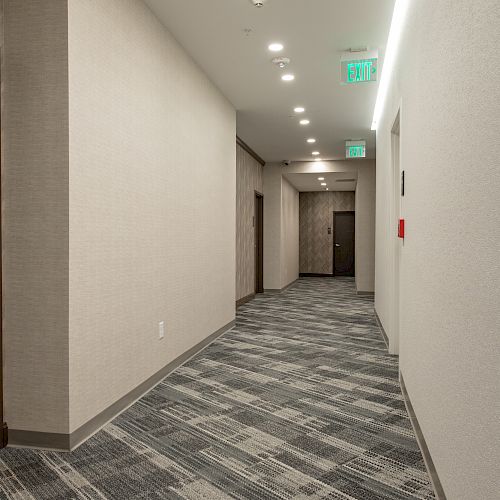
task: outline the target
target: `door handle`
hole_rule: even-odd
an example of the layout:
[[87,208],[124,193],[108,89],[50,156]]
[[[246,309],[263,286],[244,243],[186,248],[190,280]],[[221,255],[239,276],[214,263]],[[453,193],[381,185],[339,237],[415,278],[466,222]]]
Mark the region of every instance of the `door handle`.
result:
[[342,245],[339,244],[335,244],[335,247],[339,247]]

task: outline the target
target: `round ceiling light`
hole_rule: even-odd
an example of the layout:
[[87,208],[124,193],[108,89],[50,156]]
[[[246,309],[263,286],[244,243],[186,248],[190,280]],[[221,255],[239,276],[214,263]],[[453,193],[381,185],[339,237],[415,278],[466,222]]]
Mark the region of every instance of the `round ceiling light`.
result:
[[313,151],[312,154],[313,156],[317,156],[321,153],[317,151]]
[[281,79],[284,81],[293,81],[295,78],[296,77],[292,74],[286,74],[281,77]]
[[327,186],[327,184],[325,183],[321,183],[321,186]]
[[310,124],[310,121],[306,119],[302,120],[300,120],[300,124],[302,125],[306,125]]
[[294,112],[297,113],[301,113],[305,112],[305,108],[303,107],[296,107],[295,109],[294,107]]
[[279,43],[271,43],[268,47],[269,50],[273,52],[280,52],[284,48],[283,44]]
[[318,179],[319,181],[323,181],[326,179],[323,177],[319,177]]
[[315,143],[316,141],[316,139],[312,138],[307,139],[307,142],[310,143]]

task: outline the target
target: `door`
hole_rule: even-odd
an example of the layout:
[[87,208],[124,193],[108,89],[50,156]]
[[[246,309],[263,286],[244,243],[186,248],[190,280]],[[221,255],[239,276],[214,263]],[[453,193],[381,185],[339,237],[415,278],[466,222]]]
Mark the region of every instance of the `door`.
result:
[[255,214],[254,218],[255,238],[255,293],[264,293],[263,276],[263,195],[255,191]]
[[334,276],[355,276],[355,212],[334,212],[334,221],[333,225],[334,229],[333,271]]

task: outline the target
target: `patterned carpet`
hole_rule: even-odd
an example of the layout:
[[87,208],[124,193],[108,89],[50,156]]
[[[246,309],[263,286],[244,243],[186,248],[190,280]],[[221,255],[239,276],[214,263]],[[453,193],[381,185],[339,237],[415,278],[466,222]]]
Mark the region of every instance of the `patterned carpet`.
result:
[[71,499],[75,498],[152,499],[330,499],[389,500],[434,498],[429,480],[405,410],[398,382],[397,360],[388,355],[375,322],[372,298],[357,296],[352,279],[306,278],[281,295],[263,295],[239,309],[236,327],[161,382],[158,386],[74,452],[62,453],[9,449],[0,452],[0,498]]

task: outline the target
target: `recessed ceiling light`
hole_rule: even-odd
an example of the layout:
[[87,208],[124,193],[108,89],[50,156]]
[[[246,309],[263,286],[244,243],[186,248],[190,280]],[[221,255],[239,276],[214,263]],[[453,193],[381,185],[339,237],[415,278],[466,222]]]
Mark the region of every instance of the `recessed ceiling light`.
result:
[[296,107],[295,109],[294,107],[294,112],[297,113],[301,113],[305,112],[305,108],[303,107]]
[[302,119],[304,120],[300,120],[300,124],[302,125],[306,125],[310,124],[310,121],[306,119]]
[[313,151],[312,154],[313,156],[317,156],[321,153],[317,151]]
[[307,142],[310,143],[315,143],[316,141],[316,139],[312,138],[307,139]]
[[293,81],[295,78],[296,77],[292,74],[285,74],[280,78],[284,81]]
[[319,162],[323,160],[320,158],[314,158],[316,159],[313,161]]
[[329,191],[329,188],[326,188],[326,191]]
[[325,186],[328,184],[325,183],[321,183],[321,186]]
[[269,50],[273,52],[280,52],[284,48],[283,44],[279,43],[271,43],[268,47]]
[[323,181],[326,179],[323,177],[319,177],[318,179],[319,181]]

